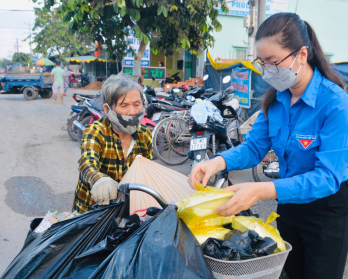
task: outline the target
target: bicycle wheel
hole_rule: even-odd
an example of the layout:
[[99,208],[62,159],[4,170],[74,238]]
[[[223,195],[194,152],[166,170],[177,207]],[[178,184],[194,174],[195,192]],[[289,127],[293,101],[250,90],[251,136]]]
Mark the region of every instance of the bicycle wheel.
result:
[[278,158],[272,148],[267,154],[263,160],[256,166],[252,168],[252,174],[255,182],[266,182],[274,180],[279,178],[279,165]]
[[156,126],[153,133],[153,148],[154,152],[159,159],[164,163],[168,165],[179,165],[185,163],[188,159],[188,152],[190,148],[190,144],[191,134],[189,133],[189,129],[188,122],[183,119],[175,117],[169,117],[159,122]]

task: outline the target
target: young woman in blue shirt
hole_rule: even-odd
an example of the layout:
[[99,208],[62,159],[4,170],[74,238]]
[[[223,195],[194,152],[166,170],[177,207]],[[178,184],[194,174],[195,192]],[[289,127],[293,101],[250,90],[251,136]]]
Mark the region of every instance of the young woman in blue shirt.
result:
[[280,179],[271,182],[243,183],[232,186],[227,189],[237,192],[235,196],[223,206],[215,210],[222,216],[234,215],[249,208],[260,199],[278,199],[278,212],[280,216],[277,221],[277,226],[283,238],[293,246],[284,268],[290,279],[310,278],[337,279],[343,277],[348,247],[348,185],[346,181],[348,177],[348,97],[344,89],[344,83],[331,67],[322,50],[314,31],[309,24],[292,13],[278,13],[265,20],[258,29],[255,40],[257,55],[254,65],[261,70],[263,79],[272,86],[265,94],[261,111],[245,141],[237,147],[219,154],[212,159],[195,165],[189,177],[189,183],[194,188],[196,183],[201,182],[206,185],[209,177],[219,171],[230,171],[250,168],[261,162],[271,147],[278,157],[280,168]]

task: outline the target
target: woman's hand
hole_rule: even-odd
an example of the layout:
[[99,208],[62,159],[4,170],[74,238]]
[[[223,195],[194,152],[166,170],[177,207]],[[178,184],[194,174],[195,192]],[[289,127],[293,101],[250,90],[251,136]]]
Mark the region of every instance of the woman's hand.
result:
[[226,165],[225,161],[222,156],[218,156],[213,159],[199,163],[195,164],[189,176],[188,182],[192,188],[198,190],[195,186],[195,184],[202,182],[202,183],[205,187],[210,177],[219,171],[225,170],[226,169]]
[[252,183],[243,183],[234,185],[225,189],[230,191],[237,192],[226,204],[216,209],[215,212],[219,213],[222,216],[228,216],[235,215],[244,210],[247,210],[259,200],[262,199],[276,199],[277,195],[274,183],[272,182],[256,182]]

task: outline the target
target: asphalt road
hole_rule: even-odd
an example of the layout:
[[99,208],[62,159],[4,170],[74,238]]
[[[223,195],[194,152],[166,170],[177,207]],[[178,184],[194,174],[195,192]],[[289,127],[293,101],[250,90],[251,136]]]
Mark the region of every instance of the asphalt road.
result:
[[[80,151],[78,143],[71,140],[65,128],[71,105],[75,103],[71,96],[73,92],[69,89],[68,94],[64,99],[64,105],[53,105],[53,98],[45,99],[39,98],[33,101],[26,101],[22,94],[0,94],[0,140],[1,144],[0,151],[1,162],[0,173],[0,215],[1,219],[0,228],[0,276],[19,252],[25,240],[32,219],[44,216],[48,210],[71,211],[74,192],[78,178],[78,160],[80,156]],[[266,218],[271,212],[276,210],[276,200],[260,201],[251,209],[255,213],[259,213],[261,217]],[[231,177],[233,183],[253,181],[250,170],[232,172]],[[192,162],[188,161],[183,165],[172,167],[176,170],[186,175],[190,172]],[[93,94],[93,91],[83,91],[84,94],[89,93]]]

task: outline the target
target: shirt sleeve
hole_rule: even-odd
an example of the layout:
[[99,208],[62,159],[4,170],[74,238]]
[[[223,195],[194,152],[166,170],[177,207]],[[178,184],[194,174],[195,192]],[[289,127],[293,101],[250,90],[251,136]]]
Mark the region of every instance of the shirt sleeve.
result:
[[273,181],[276,188],[279,203],[305,203],[310,199],[314,200],[320,198],[326,197],[335,193],[339,190],[340,184],[348,179],[348,127],[347,123],[348,115],[348,98],[345,97],[344,100],[338,100],[334,106],[328,106],[327,111],[328,111],[322,127],[318,134],[321,141],[321,145],[315,155],[316,158],[314,170],[306,173],[288,178],[281,179]]
[[107,175],[102,173],[99,171],[100,167],[99,162],[100,156],[100,152],[101,152],[104,139],[100,131],[97,127],[91,125],[86,127],[83,133],[81,148],[81,157],[79,161],[79,166],[80,176],[83,183],[91,190],[92,187],[97,180],[103,177],[108,177]]
[[224,152],[218,154],[215,156],[221,156],[224,158],[227,167],[225,171],[240,170],[250,168],[258,164],[265,156],[271,147],[271,141],[269,135],[269,126],[268,121],[265,116],[262,110],[261,110],[255,122],[252,127],[252,130],[248,133],[245,141],[236,147],[230,149]]

